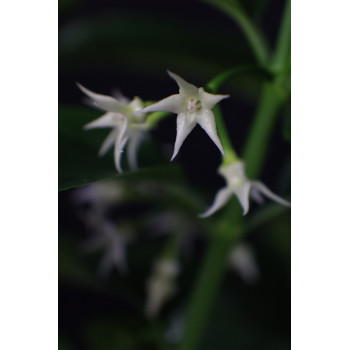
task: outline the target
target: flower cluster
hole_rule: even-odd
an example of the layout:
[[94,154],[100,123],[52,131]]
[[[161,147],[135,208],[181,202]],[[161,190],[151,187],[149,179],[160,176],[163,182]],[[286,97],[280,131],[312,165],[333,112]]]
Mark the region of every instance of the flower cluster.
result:
[[[132,170],[137,167],[137,151],[145,133],[149,128],[147,122],[148,114],[152,112],[169,112],[177,114],[177,131],[174,149],[171,161],[175,158],[186,138],[197,124],[201,126],[225,158],[225,152],[217,132],[215,117],[212,110],[215,105],[222,100],[229,97],[229,95],[217,95],[211,94],[189,83],[179,76],[169,71],[168,72],[171,78],[175,80],[179,88],[179,93],[172,95],[146,107],[141,99],[135,96],[131,101],[121,94],[113,97],[95,93],[78,84],[79,88],[91,99],[93,105],[107,112],[96,120],[86,125],[84,129],[105,128],[113,128],[101,147],[99,154],[103,155],[114,145],[114,155],[115,165],[118,171],[122,173],[121,162],[121,157],[123,150],[127,143],[127,155],[129,164]],[[225,179],[228,185],[218,192],[212,205],[200,217],[204,218],[213,214],[225,205],[233,194],[237,197],[243,208],[244,215],[249,211],[249,196],[258,202],[262,202],[262,194],[283,205],[290,206],[288,202],[274,194],[261,182],[248,180],[245,174],[243,161],[236,159],[229,164],[225,164],[219,168],[219,172]]]

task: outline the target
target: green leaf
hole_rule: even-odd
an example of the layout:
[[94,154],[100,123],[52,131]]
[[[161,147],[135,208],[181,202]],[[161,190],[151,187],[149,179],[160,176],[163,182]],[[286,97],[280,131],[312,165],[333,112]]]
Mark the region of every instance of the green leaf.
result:
[[[59,190],[64,190],[80,186],[105,179],[124,179],[137,180],[141,179],[164,180],[176,180],[183,177],[179,167],[173,164],[165,165],[159,165],[152,167],[143,168],[137,171],[129,172],[118,174],[114,166],[114,162],[111,151],[104,158],[99,158],[97,154],[100,147],[108,131],[103,129],[87,131],[82,130],[83,126],[92,120],[98,117],[101,113],[92,109],[70,106],[59,106],[59,123],[58,127],[59,135],[59,165],[58,184]],[[146,158],[153,160],[155,157],[154,154],[160,151],[153,148],[152,144],[142,148]],[[159,156],[156,163],[159,162]]]

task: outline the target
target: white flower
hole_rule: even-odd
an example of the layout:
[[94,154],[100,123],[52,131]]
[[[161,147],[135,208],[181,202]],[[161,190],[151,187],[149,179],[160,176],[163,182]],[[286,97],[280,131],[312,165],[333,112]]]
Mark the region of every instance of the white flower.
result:
[[128,238],[128,235],[118,229],[115,224],[105,221],[99,229],[99,231],[94,233],[92,237],[87,240],[83,245],[83,249],[87,254],[96,251],[102,251],[102,257],[99,266],[98,272],[103,277],[107,277],[111,272],[114,267],[121,273],[124,274],[127,272],[126,255],[126,250]]
[[173,156],[172,156],[171,160],[173,160],[186,138],[196,125],[198,123],[206,132],[219,149],[224,156],[224,151],[217,133],[214,115],[211,109],[220,101],[225,98],[229,97],[229,95],[215,95],[205,92],[203,88],[199,88],[187,82],[179,76],[169,71],[168,74],[175,80],[179,87],[179,94],[172,95],[154,104],[147,107],[141,111],[142,113],[151,112],[164,111],[178,114],[177,119],[177,132]]
[[82,246],[84,252],[88,253],[96,251],[102,251],[102,256],[99,268],[100,276],[107,277],[114,267],[121,273],[127,272],[126,257],[126,251],[127,245],[130,240],[131,236],[125,228],[122,230],[114,223],[109,221],[107,217],[107,211],[113,205],[119,202],[126,192],[123,187],[114,182],[99,182],[85,186],[74,191],[72,195],[72,199],[77,209],[77,213],[86,226],[90,236],[86,242]]
[[153,267],[152,274],[147,283],[147,298],[146,302],[145,311],[146,316],[150,318],[154,318],[158,313],[162,305],[171,298],[176,291],[177,287],[176,286],[175,279],[179,273],[180,269],[179,263],[175,260],[168,258],[163,258],[156,261]]
[[260,275],[259,269],[255,257],[254,253],[252,249],[248,244],[241,243],[233,247],[229,255],[229,266],[234,269],[239,273],[246,283],[255,283],[259,279]]
[[252,181],[247,178],[245,174],[245,164],[241,161],[236,161],[228,165],[221,166],[218,171],[225,179],[227,183],[227,186],[218,191],[213,203],[200,217],[208,217],[223,207],[229,200],[232,195],[236,195],[243,209],[243,215],[247,214],[249,210],[249,196],[259,203],[263,202],[262,194],[279,203],[286,206],[290,206],[289,202],[276,195],[271,191],[262,183],[259,181]]
[[105,128],[113,128],[105,140],[98,154],[102,156],[114,145],[114,157],[115,165],[118,171],[122,173],[121,164],[121,156],[125,144],[129,141],[127,149],[127,155],[129,164],[132,169],[137,168],[137,151],[144,135],[145,130],[147,129],[145,121],[145,114],[141,113],[135,113],[143,108],[143,104],[140,98],[136,97],[131,101],[119,93],[115,97],[98,94],[91,91],[79,84],[76,85],[91,99],[94,105],[107,112],[99,118],[85,126],[84,129]]

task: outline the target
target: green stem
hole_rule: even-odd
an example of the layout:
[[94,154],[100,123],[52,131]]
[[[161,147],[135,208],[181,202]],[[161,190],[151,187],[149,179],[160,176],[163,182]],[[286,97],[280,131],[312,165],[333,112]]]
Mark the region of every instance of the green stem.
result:
[[255,178],[258,176],[267,152],[268,142],[280,108],[285,101],[286,96],[277,81],[272,83],[266,83],[263,88],[262,94],[254,120],[253,124],[251,128],[244,148],[243,157],[246,163],[246,170],[248,177]]
[[259,63],[263,65],[266,64],[269,57],[269,51],[268,46],[266,40],[261,31],[249,18],[245,12],[243,8],[237,0],[203,0],[218,8],[236,21],[241,28],[247,39]]
[[239,239],[241,232],[237,230],[233,231],[234,236],[226,237],[226,239],[224,234],[213,235],[209,244],[209,248],[195,287],[194,294],[186,319],[187,323],[187,326],[185,330],[184,339],[180,347],[181,350],[190,350],[197,349],[200,342],[202,333],[211,310],[211,308],[218,290],[225,271],[225,266],[227,263],[227,258],[233,242]]
[[291,29],[291,4],[290,0],[287,0],[286,2],[278,37],[276,46],[272,60],[272,68],[277,71],[279,71],[284,68],[284,64],[285,65],[290,54],[290,49],[291,35],[290,37]]
[[223,164],[228,164],[234,161],[239,159],[232,145],[231,141],[224,123],[220,109],[218,105],[213,108],[213,112],[215,116],[216,124],[217,129],[219,137],[222,143],[223,148],[225,153],[225,157],[223,160]]

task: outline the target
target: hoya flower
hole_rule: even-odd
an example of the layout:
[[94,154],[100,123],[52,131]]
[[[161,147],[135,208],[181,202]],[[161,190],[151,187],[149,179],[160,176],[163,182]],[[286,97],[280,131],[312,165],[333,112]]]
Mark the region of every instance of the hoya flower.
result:
[[130,236],[125,232],[120,230],[115,224],[104,220],[101,225],[83,245],[84,252],[89,253],[97,251],[102,251],[102,256],[98,270],[100,276],[107,277],[115,267],[120,273],[124,274],[127,272],[126,255],[127,244]]
[[99,250],[102,254],[102,256],[99,267],[99,274],[104,277],[107,277],[114,267],[121,273],[127,272],[126,255],[127,245],[132,238],[132,236],[126,227],[121,228],[114,223],[110,221],[107,214],[109,209],[124,198],[125,194],[125,188],[116,182],[107,181],[109,182],[99,182],[85,186],[75,190],[72,195],[72,200],[76,208],[78,215],[86,227],[90,237],[83,243],[82,248],[85,253],[91,253]]
[[223,156],[225,154],[220,140],[217,133],[215,120],[212,108],[220,101],[225,98],[229,97],[229,95],[215,95],[205,92],[203,88],[199,88],[187,82],[179,76],[169,71],[168,74],[175,80],[179,87],[179,94],[172,95],[156,103],[145,108],[141,111],[142,113],[164,111],[178,114],[177,119],[177,132],[173,156],[172,155],[171,161],[176,156],[185,139],[193,129],[197,123],[201,126],[219,149]]
[[241,243],[236,246],[232,248],[228,258],[229,266],[233,269],[237,271],[246,283],[250,284],[254,283],[258,280],[260,276],[260,272],[256,261],[254,252],[250,246],[244,243]]
[[180,269],[179,263],[175,260],[168,258],[161,258],[154,263],[152,274],[147,283],[147,298],[146,302],[145,311],[146,316],[150,318],[154,318],[158,313],[162,305],[172,297],[176,291],[176,286],[175,279],[179,273]]
[[218,191],[212,205],[204,213],[199,216],[203,218],[211,215],[223,207],[229,200],[231,196],[236,195],[243,209],[243,215],[247,214],[249,210],[249,196],[251,196],[256,202],[261,203],[263,202],[263,195],[281,204],[289,207],[290,203],[275,194],[259,181],[252,181],[247,178],[245,174],[245,164],[241,161],[236,161],[226,166],[221,166],[218,171],[225,179],[227,183],[227,186]]
[[121,156],[125,145],[128,141],[127,151],[128,163],[132,169],[137,168],[137,151],[147,129],[145,121],[145,113],[135,113],[143,108],[143,103],[141,99],[136,97],[131,101],[118,92],[115,97],[98,94],[93,92],[78,84],[78,86],[92,101],[93,105],[107,112],[84,127],[85,129],[106,128],[112,128],[112,130],[103,143],[98,154],[102,156],[114,145],[114,157],[115,165],[118,171],[122,173],[121,162]]

